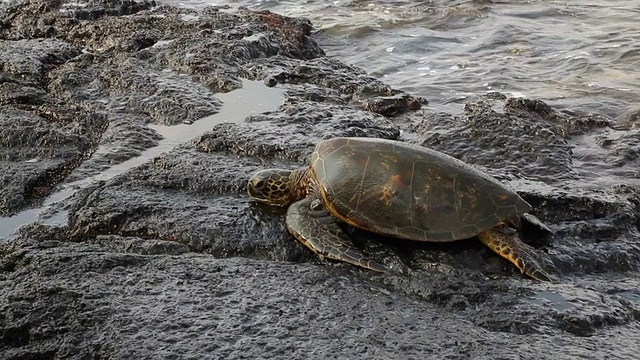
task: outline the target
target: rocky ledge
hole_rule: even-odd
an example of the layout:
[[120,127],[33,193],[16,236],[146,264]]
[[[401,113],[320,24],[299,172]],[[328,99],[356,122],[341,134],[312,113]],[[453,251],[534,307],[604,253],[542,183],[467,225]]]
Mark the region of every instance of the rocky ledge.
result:
[[[206,8],[200,12],[142,1],[30,1],[0,4],[0,228],[5,238],[0,246],[0,354],[3,359],[116,358],[408,358],[541,359],[570,358],[634,358],[640,350],[640,182],[638,178],[640,129],[632,124],[621,130],[607,117],[554,109],[539,100],[508,98],[496,92],[470,101],[458,115],[430,111],[426,100],[401,92],[334,58],[327,57],[312,37],[312,25],[306,20],[244,9]],[[525,240],[547,253],[558,269],[559,283],[539,283],[527,278],[474,239],[450,244],[426,244],[395,240],[346,228],[370,258],[404,267],[403,273],[378,274],[342,263],[321,262],[286,232],[283,211],[249,203],[244,188],[250,173],[265,167],[303,167],[315,142],[334,136],[361,136],[403,140],[440,150],[487,171],[519,192],[555,232],[549,239],[524,231]],[[45,213],[37,223],[33,213]],[[24,222],[16,236],[9,235]]]

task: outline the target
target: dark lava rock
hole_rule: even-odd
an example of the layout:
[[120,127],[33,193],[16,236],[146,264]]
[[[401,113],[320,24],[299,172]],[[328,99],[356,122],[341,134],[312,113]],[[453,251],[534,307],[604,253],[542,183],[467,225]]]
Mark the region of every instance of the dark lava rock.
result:
[[528,179],[548,182],[563,181],[575,179],[575,174],[572,166],[571,149],[561,127],[552,121],[550,114],[554,114],[552,109],[545,105],[547,113],[542,114],[536,109],[530,111],[520,108],[516,110],[512,105],[514,99],[506,99],[502,112],[497,109],[500,101],[489,103],[485,101],[466,104],[464,114],[454,115],[443,113],[426,113],[419,123],[409,127],[410,131],[416,133],[420,144],[449,154],[466,162],[483,166],[491,172],[501,172]]
[[[411,360],[431,356],[452,359],[471,358],[512,359],[553,359],[559,353],[604,358],[614,353],[617,358],[631,358],[631,339],[639,335],[637,324],[611,324],[614,333],[627,332],[617,337],[575,337],[560,333],[555,335],[545,327],[536,329],[538,333],[525,336],[513,335],[513,330],[527,329],[526,323],[519,329],[491,323],[499,332],[473,326],[463,318],[429,302],[387,290],[372,278],[357,276],[333,267],[241,259],[216,259],[206,255],[184,254],[169,247],[161,250],[163,255],[148,254],[157,242],[100,237],[88,244],[43,243],[14,252],[0,262],[0,283],[4,289],[11,283],[12,291],[1,292],[0,310],[3,314],[0,349],[5,359],[32,357],[47,358],[127,358],[140,357],[171,358],[176,357],[246,359],[332,358],[339,353],[339,358],[394,358],[399,354]],[[589,309],[605,322],[616,317],[615,312],[626,309],[621,295],[611,294],[611,309],[592,308],[594,290],[586,290],[574,296],[581,301],[574,308]],[[553,324],[553,317],[536,310],[536,303],[532,300],[518,315],[541,317]],[[580,318],[567,314],[563,319],[573,326],[580,327]],[[499,287],[490,290],[502,290],[514,298],[513,288]],[[138,243],[137,249],[125,248],[125,243]],[[495,305],[494,312],[499,314],[508,311]],[[471,295],[461,290],[459,297]]]
[[[144,1],[84,1],[72,3],[33,0],[13,3],[0,12],[0,214],[6,215],[34,206],[61,187],[137,157],[163,140],[148,124],[167,126],[196,123],[225,109],[216,93],[241,89],[245,78],[284,90],[284,99],[277,109],[262,110],[236,122],[226,118],[201,135],[122,173],[83,187],[63,203],[68,224],[31,224],[22,228],[18,237],[0,246],[0,357],[8,359],[47,358],[336,358],[555,359],[559,355],[578,358],[636,358],[640,333],[640,186],[637,128],[614,130],[608,118],[556,110],[538,100],[509,98],[497,92],[468,104],[460,114],[433,113],[424,108],[426,101],[395,89],[323,53],[311,36],[311,23],[266,12],[181,9]],[[245,193],[246,180],[256,170],[269,167],[302,168],[317,141],[335,136],[375,137],[402,140],[435,148],[486,170],[522,194],[555,233],[548,238],[524,227],[522,237],[552,259],[558,269],[558,283],[538,283],[524,276],[473,238],[448,245],[400,241],[344,227],[366,254],[398,271],[381,275],[342,263],[322,262],[286,232],[283,210],[250,203]],[[256,106],[249,97],[242,106]]]

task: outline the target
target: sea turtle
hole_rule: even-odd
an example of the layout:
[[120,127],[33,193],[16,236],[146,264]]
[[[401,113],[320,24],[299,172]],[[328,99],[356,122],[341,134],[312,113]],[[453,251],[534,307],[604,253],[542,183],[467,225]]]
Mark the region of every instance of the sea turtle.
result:
[[247,190],[251,199],[266,204],[288,208],[286,218],[287,228],[295,237],[319,256],[343,261],[377,271],[385,271],[387,267],[368,259],[352,245],[351,241],[338,225],[338,221],[375,233],[414,241],[447,242],[475,237],[498,254],[512,262],[524,273],[540,281],[551,280],[540,263],[550,263],[530,246],[521,241],[509,225],[520,225],[520,215],[530,222],[548,230],[545,225],[528,213],[532,207],[516,193],[506,188],[494,178],[448,155],[420,146],[398,141],[369,138],[333,138],[319,142],[312,155],[309,167],[297,170],[268,169],[257,172],[248,181]]

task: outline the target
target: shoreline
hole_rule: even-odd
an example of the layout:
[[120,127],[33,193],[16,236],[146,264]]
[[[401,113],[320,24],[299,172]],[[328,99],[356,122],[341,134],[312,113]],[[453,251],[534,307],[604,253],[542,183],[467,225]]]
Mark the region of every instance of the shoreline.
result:
[[[0,14],[0,146],[3,187],[0,196],[1,216],[40,207],[71,182],[98,177],[51,206],[46,215],[64,214],[66,221],[25,225],[14,239],[0,245],[0,357],[5,358],[254,358],[430,358],[496,358],[551,359],[561,352],[573,356],[632,358],[640,349],[634,340],[640,335],[640,247],[640,186],[635,182],[590,187],[572,141],[614,127],[614,120],[559,111],[542,102],[493,93],[468,102],[462,115],[430,111],[428,100],[397,90],[325,53],[313,39],[311,22],[263,11],[206,9],[198,11],[144,2],[108,5],[84,0],[82,9],[60,11],[56,3],[35,0]],[[251,204],[244,192],[247,179],[255,170],[270,167],[302,167],[317,140],[339,136],[375,137],[408,141],[445,152],[482,169],[511,186],[534,207],[534,213],[556,232],[550,243],[527,239],[548,254],[561,272],[559,284],[542,284],[529,280],[472,240],[443,245],[405,242],[356,231],[352,235],[369,257],[408,266],[407,274],[375,274],[340,263],[320,261],[288,234],[280,211]],[[626,129],[602,148],[608,160],[632,167],[634,145],[640,137],[640,129]],[[99,176],[133,159],[146,160],[110,176]],[[245,92],[251,83],[265,92]]]

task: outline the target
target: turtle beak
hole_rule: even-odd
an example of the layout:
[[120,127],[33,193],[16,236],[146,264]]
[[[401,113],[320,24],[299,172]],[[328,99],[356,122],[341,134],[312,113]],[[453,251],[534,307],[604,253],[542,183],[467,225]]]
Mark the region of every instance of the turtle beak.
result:
[[257,201],[264,202],[265,198],[264,194],[259,188],[257,185],[261,185],[262,180],[257,179],[253,178],[248,181],[247,186],[247,192],[250,198]]

